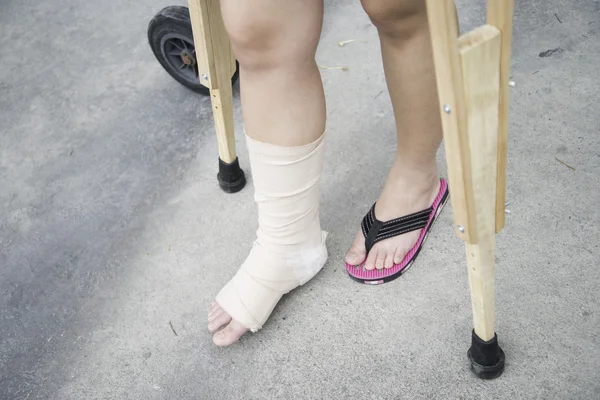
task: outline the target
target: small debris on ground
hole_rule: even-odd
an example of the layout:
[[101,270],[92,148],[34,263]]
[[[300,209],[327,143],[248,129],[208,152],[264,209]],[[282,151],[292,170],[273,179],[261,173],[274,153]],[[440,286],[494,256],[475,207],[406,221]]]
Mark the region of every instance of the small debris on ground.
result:
[[559,47],[556,48],[547,50],[543,52],[539,53],[539,57],[544,58],[549,57],[555,54],[559,54],[563,52],[563,49]]
[[322,69],[323,69],[339,70],[348,71],[348,67],[346,66],[330,66],[319,64],[318,63],[318,67]]
[[576,170],[575,168],[569,165],[563,161],[555,157],[556,160],[560,163],[574,171]]
[[562,24],[562,22],[558,16],[556,12],[554,15],[558,21],[558,22]]
[[511,81],[513,80],[509,81],[509,86],[511,87],[515,87],[516,85],[515,81]]
[[358,40],[356,39],[349,39],[351,40],[347,40],[338,42],[338,46],[340,47],[344,47],[346,45],[354,42]]
[[171,321],[169,321],[169,325],[172,331],[175,336],[179,336],[178,335],[175,330]]

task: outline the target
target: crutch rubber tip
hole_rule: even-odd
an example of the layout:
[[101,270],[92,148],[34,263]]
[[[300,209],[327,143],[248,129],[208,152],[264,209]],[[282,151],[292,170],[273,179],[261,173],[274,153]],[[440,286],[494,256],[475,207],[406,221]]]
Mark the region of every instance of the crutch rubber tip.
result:
[[470,361],[473,372],[481,379],[493,379],[498,377],[503,373],[505,365],[505,355],[498,343],[497,334],[489,341],[485,341],[479,338],[473,330],[472,335],[472,344],[467,354]]
[[217,177],[220,186],[222,190],[228,193],[236,193],[243,189],[246,183],[245,175],[242,169],[240,168],[237,156],[236,159],[231,163],[226,163],[219,158],[219,171]]

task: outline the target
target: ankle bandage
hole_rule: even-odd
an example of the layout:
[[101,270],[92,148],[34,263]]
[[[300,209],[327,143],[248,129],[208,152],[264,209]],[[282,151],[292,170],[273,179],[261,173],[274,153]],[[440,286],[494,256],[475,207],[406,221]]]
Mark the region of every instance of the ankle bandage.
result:
[[283,147],[256,141],[247,136],[247,140],[255,192],[254,198],[258,206],[258,224],[257,238],[250,253],[237,273],[218,294],[216,301],[232,318],[254,332],[261,328],[283,295],[314,277],[322,268],[327,260],[326,233],[321,231],[319,217],[319,184],[324,156],[324,136],[305,146]]

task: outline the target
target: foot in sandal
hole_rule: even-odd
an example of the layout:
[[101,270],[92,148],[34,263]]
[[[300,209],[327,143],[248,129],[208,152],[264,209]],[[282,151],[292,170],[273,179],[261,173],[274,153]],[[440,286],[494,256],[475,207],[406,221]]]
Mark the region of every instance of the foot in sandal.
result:
[[439,214],[448,197],[447,182],[438,178],[436,169],[424,173],[412,171],[395,164],[389,174],[380,198],[363,220],[359,231],[346,257],[346,269],[350,276],[357,281],[368,284],[379,284],[395,279],[408,269],[418,254],[430,228]]

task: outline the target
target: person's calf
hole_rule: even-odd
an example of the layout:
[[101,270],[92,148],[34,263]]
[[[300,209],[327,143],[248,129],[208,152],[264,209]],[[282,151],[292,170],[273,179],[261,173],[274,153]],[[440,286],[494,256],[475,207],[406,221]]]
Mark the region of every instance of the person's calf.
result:
[[325,101],[320,74],[315,61],[315,54],[321,30],[323,6],[320,1],[300,2],[293,0],[221,0],[221,6],[224,20],[240,70],[241,99],[245,130],[256,140],[283,146],[296,146],[312,142],[325,131]]

